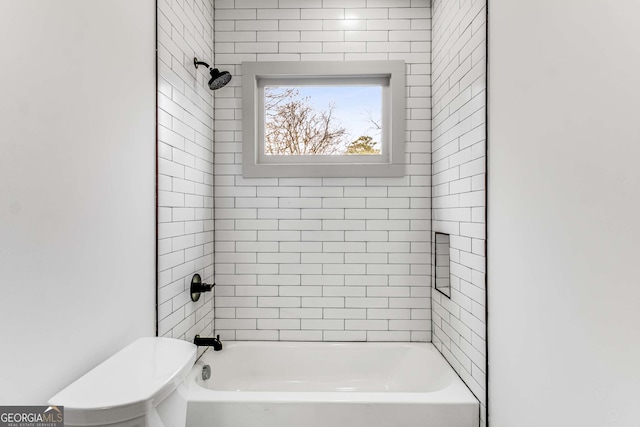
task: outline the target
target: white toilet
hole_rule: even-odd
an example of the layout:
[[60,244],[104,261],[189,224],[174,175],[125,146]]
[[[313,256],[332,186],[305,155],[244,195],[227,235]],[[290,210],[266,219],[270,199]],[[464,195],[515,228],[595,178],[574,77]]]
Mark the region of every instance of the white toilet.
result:
[[189,342],[168,338],[148,337],[140,338],[99,365],[51,398],[48,403],[57,406],[64,406],[64,416],[65,426],[153,427],[184,427],[186,422],[187,397],[186,388],[182,383],[194,364],[196,357],[196,346]]

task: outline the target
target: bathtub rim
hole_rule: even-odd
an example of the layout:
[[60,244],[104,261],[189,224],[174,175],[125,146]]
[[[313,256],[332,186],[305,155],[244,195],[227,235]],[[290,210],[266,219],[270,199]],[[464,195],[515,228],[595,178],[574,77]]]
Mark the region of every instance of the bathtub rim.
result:
[[[339,392],[335,391],[325,392],[312,392],[298,391],[294,392],[272,391],[229,391],[209,389],[199,384],[197,379],[201,372],[208,355],[212,354],[210,349],[204,352],[194,365],[191,371],[184,380],[187,388],[190,402],[260,402],[283,403],[310,403],[314,402],[347,404],[352,403],[423,404],[480,405],[479,401],[432,343],[388,342],[325,342],[334,345],[371,345],[425,347],[442,359],[452,380],[445,388],[439,390],[426,392]],[[325,343],[318,341],[228,341],[225,345],[243,344],[247,343],[253,346],[278,343],[294,346],[299,345],[316,345]]]

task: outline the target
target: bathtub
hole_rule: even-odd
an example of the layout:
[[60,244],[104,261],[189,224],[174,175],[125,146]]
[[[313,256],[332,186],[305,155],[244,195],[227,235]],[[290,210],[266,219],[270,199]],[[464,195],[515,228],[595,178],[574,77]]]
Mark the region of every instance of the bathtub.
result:
[[[186,381],[188,392],[187,427],[407,427],[411,426],[436,427],[477,427],[479,423],[479,403],[432,344],[416,343],[358,343],[226,342],[223,350],[218,352],[208,350],[194,366]],[[203,365],[211,365],[211,378],[205,381],[201,378]]]

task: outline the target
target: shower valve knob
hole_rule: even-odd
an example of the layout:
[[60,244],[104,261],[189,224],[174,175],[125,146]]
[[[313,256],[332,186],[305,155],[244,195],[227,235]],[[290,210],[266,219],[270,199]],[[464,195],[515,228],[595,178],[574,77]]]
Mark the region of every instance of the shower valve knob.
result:
[[194,302],[199,300],[201,293],[206,292],[210,292],[215,285],[216,284],[209,284],[203,283],[199,274],[195,274],[192,278],[190,289],[191,294],[191,298]]

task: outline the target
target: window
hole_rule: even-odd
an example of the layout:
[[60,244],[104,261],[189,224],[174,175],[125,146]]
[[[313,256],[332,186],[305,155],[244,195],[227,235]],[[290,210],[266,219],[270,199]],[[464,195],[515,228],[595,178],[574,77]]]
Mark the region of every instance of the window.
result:
[[346,177],[361,176],[404,176],[404,92],[405,88],[404,65],[403,61],[359,61],[355,62],[287,62],[243,63],[243,177]]

